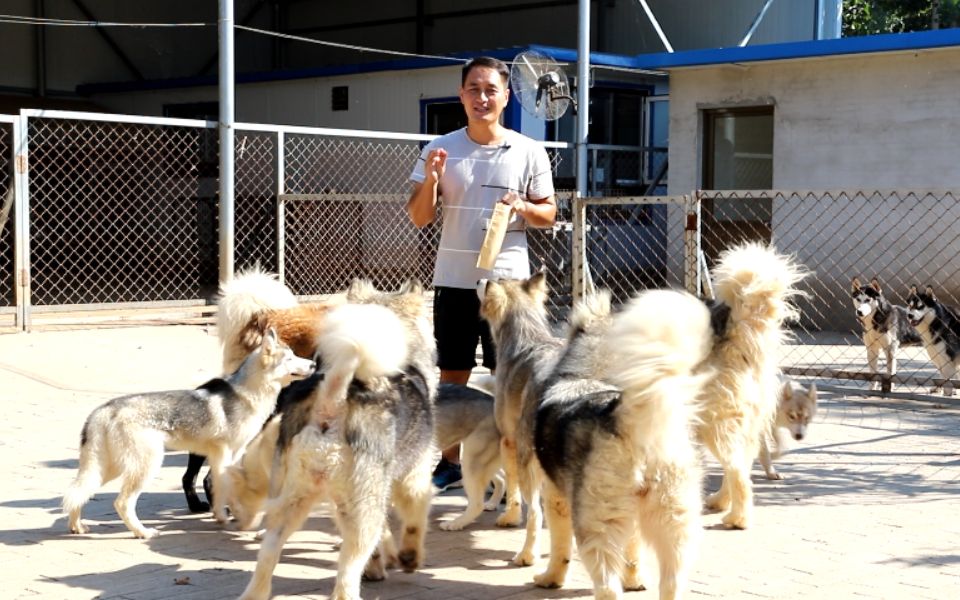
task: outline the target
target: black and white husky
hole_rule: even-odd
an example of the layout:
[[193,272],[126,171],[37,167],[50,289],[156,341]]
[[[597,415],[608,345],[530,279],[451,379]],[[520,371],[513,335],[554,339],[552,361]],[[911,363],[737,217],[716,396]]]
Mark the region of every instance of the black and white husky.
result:
[[[960,365],[960,311],[939,301],[935,295],[932,286],[927,286],[922,292],[915,286],[911,286],[907,308],[910,322],[917,330],[922,338],[924,346],[931,360],[937,368],[943,379],[947,380],[942,387],[943,395],[953,396],[953,385],[949,380],[955,379]],[[938,386],[933,389],[934,394],[942,389]]]
[[[254,573],[241,599],[260,600],[270,597],[272,576],[287,538],[301,527],[314,504],[325,499],[336,505],[336,523],[343,539],[332,598],[358,600],[363,572],[384,572],[367,564],[380,544],[391,506],[399,520],[401,535],[397,559],[403,569],[410,572],[421,566],[431,497],[430,468],[433,458],[434,400],[437,388],[434,343],[421,285],[407,285],[398,295],[378,292],[370,286],[353,286],[347,296],[349,302],[330,311],[318,341],[318,362],[323,363],[323,378],[312,393],[292,406],[285,407],[280,421],[265,518],[266,525]],[[381,309],[380,314],[363,309]]]
[[[893,304],[885,297],[879,281],[874,277],[867,286],[862,285],[858,278],[853,278],[851,288],[851,295],[857,317],[862,327],[862,339],[867,351],[867,360],[872,375],[878,374],[878,358],[881,351],[885,353],[886,365],[886,373],[888,380],[897,374],[897,353],[900,346],[921,344],[921,336],[911,324],[905,307]],[[871,384],[871,389],[878,390],[882,387],[880,381],[874,380]]]
[[[124,523],[137,538],[151,538],[158,531],[146,528],[138,518],[135,509],[136,503],[147,482],[161,468],[165,446],[206,456],[210,462],[214,487],[225,486],[224,470],[235,461],[249,441],[257,434],[272,411],[281,387],[292,380],[308,376],[314,369],[314,361],[297,357],[288,347],[280,343],[274,331],[270,329],[257,350],[244,361],[238,370],[226,379],[214,379],[196,389],[134,394],[113,399],[94,410],[87,419],[81,433],[79,472],[63,498],[63,510],[68,513],[70,532],[84,533],[88,530],[81,520],[81,508],[103,484],[118,477],[122,478],[122,486],[114,505]],[[227,521],[225,494],[220,494],[213,513],[220,523]]]

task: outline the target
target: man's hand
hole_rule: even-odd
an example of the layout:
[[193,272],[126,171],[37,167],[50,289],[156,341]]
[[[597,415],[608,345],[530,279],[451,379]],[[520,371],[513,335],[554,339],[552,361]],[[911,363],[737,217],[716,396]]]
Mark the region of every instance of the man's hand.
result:
[[426,177],[424,183],[433,186],[441,179],[445,171],[446,163],[448,154],[445,149],[439,148],[430,151],[425,160],[424,172]]

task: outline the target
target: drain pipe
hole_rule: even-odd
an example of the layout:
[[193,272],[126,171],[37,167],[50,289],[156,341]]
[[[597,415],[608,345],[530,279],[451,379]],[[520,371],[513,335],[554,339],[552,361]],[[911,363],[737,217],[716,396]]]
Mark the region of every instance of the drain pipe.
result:
[[219,20],[218,24],[219,42],[219,220],[219,281],[224,284],[232,279],[234,271],[234,243],[235,239],[234,218],[235,177],[234,144],[235,139],[234,116],[234,0],[219,0]]

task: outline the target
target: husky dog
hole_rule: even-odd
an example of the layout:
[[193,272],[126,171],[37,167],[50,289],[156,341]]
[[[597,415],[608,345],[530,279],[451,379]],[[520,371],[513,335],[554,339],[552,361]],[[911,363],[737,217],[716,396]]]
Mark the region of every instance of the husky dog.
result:
[[[280,340],[291,348],[297,356],[313,359],[317,351],[317,341],[322,330],[325,316],[330,308],[342,302],[338,297],[319,304],[299,304],[293,293],[272,274],[263,271],[257,266],[236,275],[232,280],[221,285],[216,319],[218,336],[222,349],[223,373],[233,373],[240,364],[260,343],[264,332],[269,328],[274,328]],[[209,510],[209,504],[201,501],[195,491],[197,477],[205,460],[202,455],[190,454],[187,467],[182,479],[182,487],[191,512],[204,512]],[[209,473],[203,482],[207,500],[212,498]]]
[[[496,510],[504,493],[503,479],[498,473],[500,466],[499,434],[494,417],[494,398],[491,394],[472,387],[448,383],[440,383],[436,403],[436,439],[438,448],[446,448],[458,443],[462,444],[461,459],[464,488],[468,501],[467,509],[455,519],[439,524],[440,529],[449,531],[460,530],[476,520],[483,510]],[[484,502],[485,487],[492,481],[495,487],[488,501]]]
[[944,396],[953,396],[954,386],[949,380],[955,379],[960,368],[960,310],[944,304],[938,300],[931,286],[927,286],[922,292],[915,286],[911,286],[907,302],[910,322],[919,332],[928,355],[943,379],[947,380],[942,387],[933,387],[933,393],[943,392]]
[[[333,598],[359,599],[361,577],[382,536],[390,503],[401,522],[402,535],[397,558],[404,570],[413,571],[422,564],[426,529],[431,497],[430,464],[432,460],[433,402],[437,386],[434,363],[435,350],[421,285],[409,284],[399,295],[377,292],[367,283],[350,301],[366,301],[368,309],[387,307],[401,328],[374,320],[351,304],[329,311],[319,344],[325,379],[303,400],[285,409],[279,427],[263,536],[255,572],[242,596],[244,600],[268,598],[272,575],[285,540],[302,525],[313,505],[324,498],[335,503],[337,524],[343,539]],[[335,373],[332,384],[327,383],[327,373]]]
[[759,459],[769,480],[782,480],[783,476],[773,466],[772,460],[779,458],[788,447],[788,443],[784,436],[784,432],[788,432],[795,441],[804,440],[807,428],[817,413],[817,391],[816,384],[812,383],[807,387],[782,374],[778,391],[778,406],[775,419],[770,430],[762,434]]
[[[440,382],[436,400],[435,419],[437,447],[445,447],[457,443],[463,443],[462,458],[466,491],[469,502],[467,510],[457,519],[439,524],[442,530],[459,530],[473,522],[482,510],[496,510],[503,495],[503,480],[495,473],[499,468],[499,437],[493,417],[493,395],[467,386]],[[227,469],[232,496],[227,503],[240,529],[251,529],[258,523],[268,496],[271,470],[283,415],[315,392],[323,375],[317,374],[300,381],[295,382],[283,389],[278,400],[278,414],[271,418],[260,432],[248,446],[241,460]],[[491,479],[494,483],[494,491],[487,503],[483,502],[484,488]]]
[[512,560],[518,566],[531,566],[538,557],[538,533],[542,527],[543,517],[540,501],[540,471],[533,448],[533,418],[540,400],[537,392],[542,381],[550,372],[562,346],[562,341],[553,336],[548,323],[545,302],[547,296],[546,275],[542,271],[525,280],[515,281],[508,280],[483,282],[479,290],[482,294],[480,313],[490,325],[497,350],[496,390],[494,406],[496,424],[501,436],[500,445],[502,465],[505,473],[507,506],[496,522],[498,526],[514,526],[520,524],[522,508],[518,490],[527,506],[526,539],[523,547]]
[[[215,487],[225,485],[223,473],[258,431],[273,410],[276,398],[283,384],[310,374],[316,365],[310,360],[296,357],[290,349],[278,341],[276,333],[271,329],[264,336],[259,348],[244,361],[239,369],[227,379],[214,379],[194,390],[159,392],[130,395],[114,399],[98,407],[87,418],[81,434],[79,472],[64,497],[63,508],[69,515],[70,532],[83,533],[87,531],[80,518],[83,505],[105,483],[122,476],[122,487],[114,505],[124,523],[139,538],[151,538],[157,530],[145,528],[136,515],[135,505],[147,482],[160,468],[164,455],[164,446],[201,454],[209,458]],[[214,515],[219,522],[226,522],[225,504],[221,502],[214,506]]]
[[541,588],[562,586],[571,557],[571,537],[576,538],[580,558],[592,578],[595,598],[621,598],[624,589],[644,590],[639,571],[640,547],[647,543],[657,555],[660,571],[660,599],[672,599],[681,594],[702,533],[701,466],[693,435],[697,398],[710,372],[693,370],[705,359],[713,342],[710,310],[693,296],[680,292],[659,290],[643,292],[612,318],[608,292],[587,299],[572,311],[569,340],[557,363],[540,388],[542,400],[535,412],[534,442],[537,458],[547,476],[544,488],[544,506],[551,537],[551,550],[548,568],[534,580]]
[[777,409],[777,378],[780,347],[785,334],[782,323],[798,314],[789,301],[797,292],[794,286],[804,275],[792,260],[772,249],[756,243],[745,243],[722,252],[713,274],[716,300],[729,309],[722,334],[718,336],[705,364],[716,372],[708,381],[700,399],[698,437],[718,460],[723,468],[723,477],[720,489],[705,500],[706,507],[721,511],[730,509],[721,521],[728,527],[744,529],[750,524],[753,503],[750,473],[753,462],[759,453],[761,436],[773,423]]
[[[920,334],[910,325],[906,308],[890,303],[884,295],[879,280],[874,277],[868,286],[863,286],[858,278],[853,278],[851,288],[851,294],[855,310],[862,327],[862,339],[867,351],[868,364],[872,374],[878,374],[878,359],[881,349],[885,355],[887,380],[897,374],[897,351],[901,345],[917,345],[921,343]],[[881,383],[875,380],[871,384],[871,390],[881,390]]]

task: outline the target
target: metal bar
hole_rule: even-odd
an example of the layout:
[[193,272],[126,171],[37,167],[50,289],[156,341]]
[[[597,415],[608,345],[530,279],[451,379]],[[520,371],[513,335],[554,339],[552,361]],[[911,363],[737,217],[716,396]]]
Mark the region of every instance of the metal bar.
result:
[[684,283],[686,291],[699,297],[701,293],[701,268],[700,255],[702,251],[701,242],[701,203],[698,193],[688,196],[688,203],[686,211],[686,222],[684,226]]
[[28,117],[22,114],[14,125],[13,132],[14,183],[16,187],[15,210],[16,223],[15,246],[15,295],[17,307],[17,325],[24,331],[29,330],[30,322],[30,304],[31,300],[30,285],[30,245],[29,162]]
[[773,0],[767,0],[757,15],[746,33],[738,45],[739,47],[743,47],[748,44],[754,33],[763,19]]
[[281,283],[285,283],[285,203],[284,199],[285,193],[285,137],[284,132],[280,131],[277,135],[277,190],[276,213],[277,230],[276,232],[277,270],[278,278]]
[[584,199],[585,205],[612,205],[635,204],[649,204],[653,205],[672,204],[686,206],[689,200],[689,195],[674,195],[670,196],[623,196],[601,197],[593,197]]
[[[249,25],[249,23],[256,14],[265,4],[265,0],[259,0],[247,13],[241,21],[240,20],[241,25]],[[195,74],[195,76],[201,76],[217,64],[218,54],[214,53],[208,60]]]
[[671,53],[675,52],[673,48],[663,31],[658,21],[645,0],[638,0],[659,37],[664,46]]
[[219,279],[221,283],[231,281],[234,272],[235,210],[234,204],[235,184],[235,168],[234,89],[234,7],[233,0],[220,0],[219,6],[219,133]]
[[870,382],[878,382],[889,390],[891,384],[908,385],[920,387],[932,384],[940,388],[949,382],[956,388],[960,388],[960,379],[946,379],[938,377],[918,377],[898,374],[892,376],[876,373],[855,372],[822,367],[784,367],[781,371],[792,375],[817,376],[832,379],[865,381]]
[[586,144],[589,136],[589,88],[590,66],[590,0],[579,0],[578,30],[577,93],[577,113],[575,145],[576,161],[576,195],[583,199],[587,194],[588,160]]
[[207,128],[216,128],[218,122],[193,119],[186,119],[115,114],[56,110],[30,109],[23,109],[20,114],[28,117],[77,120],[133,124],[143,124],[169,126]]
[[[378,139],[391,139],[417,141],[430,141],[439,136],[434,135],[416,134],[397,132],[383,132],[367,130],[324,128],[300,126],[291,126],[267,124],[243,123],[237,123],[235,128],[245,131],[270,132],[283,131],[288,134],[321,135],[351,138]],[[550,147],[545,142],[544,147]]]
[[932,395],[916,394],[908,392],[882,392],[845,386],[836,386],[828,384],[822,384],[818,382],[817,387],[818,391],[824,391],[837,393],[843,396],[861,396],[870,397],[875,396],[887,399],[898,399],[927,402],[932,402],[938,405],[945,405],[960,406],[960,398],[945,397]]
[[586,206],[583,198],[574,196],[571,201],[572,238],[571,242],[572,252],[572,300],[576,302],[583,299],[585,291],[587,287],[586,278],[586,222],[585,218]]
[[586,146],[590,149],[616,151],[641,152],[667,152],[669,147],[655,146],[638,146],[626,145],[604,144],[597,144],[591,143]]
[[[133,74],[138,81],[144,81],[145,77],[117,43],[102,27],[95,27],[96,32],[102,37],[107,44]],[[73,0],[74,5],[83,13],[88,20],[95,21],[100,20],[79,0]]]

